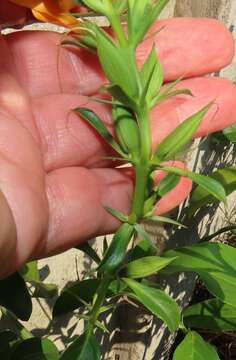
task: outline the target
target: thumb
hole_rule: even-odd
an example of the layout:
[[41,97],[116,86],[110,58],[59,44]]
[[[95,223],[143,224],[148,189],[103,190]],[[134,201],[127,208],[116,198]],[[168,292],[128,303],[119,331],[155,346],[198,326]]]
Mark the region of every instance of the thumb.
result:
[[22,24],[26,21],[27,10],[23,7],[16,5],[7,0],[1,0],[0,3],[0,29],[8,26],[12,26],[18,24]]

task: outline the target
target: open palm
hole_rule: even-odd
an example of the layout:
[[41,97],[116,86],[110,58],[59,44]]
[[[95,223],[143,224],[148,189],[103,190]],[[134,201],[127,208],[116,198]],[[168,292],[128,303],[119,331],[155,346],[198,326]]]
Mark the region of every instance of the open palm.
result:
[[[94,108],[112,132],[112,122],[109,106],[97,104],[88,98],[96,94],[104,81],[104,77],[95,56],[83,51],[61,48],[60,44],[61,36],[55,33],[33,32],[20,32],[0,38],[0,186],[14,218],[16,231],[2,243],[0,258],[7,262],[8,269],[13,270],[29,259],[45,256],[62,251],[94,236],[114,231],[119,223],[103,209],[104,204],[128,213],[133,186],[132,175],[129,170],[117,169],[108,161],[103,158],[111,154],[111,150],[86,123],[70,110],[76,107],[83,106]],[[223,25],[214,20],[200,19],[174,19],[159,22],[154,27],[166,26],[155,37],[158,53],[164,66],[166,81],[174,80],[184,75],[188,79],[181,82],[178,86],[188,88],[194,93],[193,98],[183,95],[167,101],[154,110],[152,120],[154,146],[176,127],[179,123],[208,103],[211,99],[216,99],[217,109],[210,110],[196,136],[202,136],[236,122],[236,87],[227,80],[209,77],[199,77],[211,72],[217,71],[229,63],[233,55],[233,40]],[[166,196],[157,206],[157,213],[166,212],[180,203],[188,194],[191,188],[190,180],[182,179],[177,188]],[[150,38],[138,50],[138,60],[143,63],[154,40]],[[11,214],[4,211],[5,217],[11,218]]]

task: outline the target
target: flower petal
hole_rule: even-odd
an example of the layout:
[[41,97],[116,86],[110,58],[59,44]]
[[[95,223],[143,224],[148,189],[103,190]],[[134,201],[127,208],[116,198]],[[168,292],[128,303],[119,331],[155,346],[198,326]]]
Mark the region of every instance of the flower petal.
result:
[[75,17],[67,15],[64,15],[59,12],[52,13],[48,11],[44,5],[40,3],[40,5],[33,9],[32,10],[33,15],[39,20],[45,22],[49,22],[58,24],[63,25],[67,27],[73,28],[74,27],[78,27],[78,21]]

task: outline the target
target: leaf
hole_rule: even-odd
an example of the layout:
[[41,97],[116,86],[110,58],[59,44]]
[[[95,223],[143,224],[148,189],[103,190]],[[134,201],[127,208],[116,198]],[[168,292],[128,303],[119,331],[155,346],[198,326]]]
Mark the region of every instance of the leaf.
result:
[[205,359],[214,360],[220,360],[220,359],[214,347],[209,344],[203,340],[201,336],[197,333],[193,331],[192,331],[188,333],[184,339],[180,344],[175,351],[173,358],[173,360],[181,360],[185,359],[192,360],[207,360]]
[[101,260],[97,253],[96,252],[90,245],[88,242],[86,242],[76,247],[79,250],[83,252],[92,259],[95,263],[99,264]]
[[108,248],[108,243],[107,238],[108,237],[104,236],[103,240],[102,253],[103,257],[106,252]]
[[133,260],[135,260],[141,258],[145,256],[153,256],[158,254],[158,250],[156,246],[149,240],[145,239],[147,240],[142,240],[138,242],[138,243],[133,250],[132,250],[130,259]]
[[33,281],[37,282],[40,281],[40,277],[38,268],[37,261],[32,261],[27,263],[26,263],[19,271],[21,275],[25,280],[26,281],[30,282]]
[[110,285],[107,293],[107,297],[109,298],[115,296],[122,295],[127,289],[127,285],[120,279],[122,278],[117,277],[117,280],[113,280]]
[[149,187],[154,190],[151,191],[151,196],[145,201],[144,206],[144,211],[145,217],[147,217],[148,218],[150,214],[152,214],[154,210],[154,206],[160,198],[164,196],[175,188],[178,184],[180,180],[179,176],[175,174],[168,174],[163,178],[158,186],[157,186],[153,189],[153,185],[153,184]]
[[175,174],[169,174],[163,178],[157,188],[156,192],[159,197],[163,197],[164,196],[171,191],[179,184],[180,180],[180,176],[179,176]]
[[187,228],[186,226],[176,221],[171,219],[172,218],[168,218],[163,216],[159,216],[153,215],[155,216],[148,216],[147,219],[151,221],[158,222],[159,222],[175,225],[179,227],[186,228]]
[[103,14],[105,14],[106,7],[105,6],[102,0],[83,0],[83,3],[88,7],[96,12]]
[[154,288],[148,286],[131,279],[123,278],[122,280],[131,288],[135,295],[135,298],[140,302],[155,315],[166,323],[170,331],[173,332],[177,330],[179,326],[180,322],[180,311],[178,306],[175,301],[164,292],[164,291]]
[[139,76],[134,56],[133,49],[129,47],[119,47],[113,40],[106,32],[99,28],[97,30],[97,47],[99,59],[103,69],[107,77],[112,85],[116,85],[120,87],[126,95],[127,95],[133,100],[138,98],[139,94],[140,86],[139,81]]
[[123,156],[124,154],[120,147],[116,142],[105,126],[101,119],[91,110],[86,108],[79,107],[75,109],[74,108],[74,112],[78,113],[98,132],[115,151]]
[[[106,91],[112,95],[112,97],[122,104],[127,108],[128,111],[130,109],[134,110],[136,109],[136,105],[135,101],[130,98],[122,89],[120,86],[111,84],[105,87]],[[113,103],[115,106],[115,103],[113,99]]]
[[86,280],[78,281],[73,285],[64,289],[56,301],[53,308],[53,317],[62,315],[84,306],[84,304],[92,301],[97,289],[100,284],[100,279],[88,279]]
[[30,316],[32,312],[32,301],[25,283],[22,277],[17,272],[0,281],[0,304],[6,308],[11,311],[21,320],[25,321],[29,320]]
[[163,90],[157,94],[157,95],[153,100],[153,105],[154,105],[161,102],[167,98],[168,98],[169,94],[176,91],[182,90],[182,89],[180,89],[174,90],[175,86],[179,84],[183,79],[185,77],[181,77],[172,82],[167,84],[168,85],[164,85]]
[[221,184],[221,183],[214,179],[208,176],[201,175],[184,169],[177,168],[177,167],[168,166],[165,166],[161,167],[162,170],[182,176],[187,177],[196,183],[209,193],[215,197],[220,201],[225,201],[226,199],[226,193],[224,188]]
[[[209,177],[214,179],[221,183],[224,188],[226,192],[226,195],[230,195],[232,192],[236,190],[236,167],[235,165],[227,168],[220,169],[208,175]],[[209,203],[213,203],[217,202],[217,199],[213,196],[205,189],[199,186],[198,186],[193,192],[191,196],[188,211],[189,215],[193,214],[197,209],[208,204]]]
[[157,147],[157,149],[154,154],[153,159],[155,162],[159,163],[163,161],[172,159],[176,153],[180,152],[184,147],[192,138],[195,133],[199,127],[209,109],[212,105],[212,102],[206,106],[202,109],[187,119],[183,122],[160,143]]
[[116,209],[114,209],[108,206],[104,206],[105,210],[107,210],[107,212],[108,212],[113,216],[122,222],[127,222],[128,218],[128,216]]
[[183,313],[183,317],[185,325],[192,328],[205,329],[213,331],[213,332],[234,331],[236,330],[236,307],[223,303],[217,299],[209,299],[211,300],[204,301],[186,308]]
[[228,140],[232,142],[236,142],[236,124],[233,125],[223,130],[223,133]]
[[103,272],[112,272],[118,268],[121,264],[126,254],[127,248],[130,241],[133,235],[134,231],[134,227],[131,225],[127,223],[123,223],[117,231],[115,235],[114,235],[111,243],[98,269]]
[[93,335],[88,332],[85,332],[85,333],[76,339],[65,351],[60,358],[60,360],[99,360],[101,359],[101,355],[100,351],[99,346],[96,339]]
[[[188,89],[182,88],[171,91],[167,91],[169,90],[168,87],[164,91],[159,93],[156,97],[153,98],[152,103],[152,107],[156,106],[157,105],[170,98],[180,95],[184,95],[193,96],[192,92]],[[174,83],[175,85],[177,84],[175,83]]]
[[168,2],[170,0],[158,0],[158,2],[154,4],[152,0],[144,0],[140,1],[134,0],[128,0],[128,25],[129,43],[135,48],[143,39],[148,30],[152,25]]
[[114,7],[119,14],[121,14],[127,7],[127,0],[115,0],[112,2]]
[[236,276],[236,248],[222,243],[211,243],[205,242],[202,243],[174,250],[169,250],[162,255],[167,258],[176,258],[164,271],[169,273],[186,271],[195,272],[199,275],[204,282],[207,288],[211,293],[222,301],[235,307],[236,299],[236,284],[235,280]]
[[164,75],[162,66],[157,56],[156,50],[154,46],[153,47],[146,61],[143,66],[140,74],[141,76],[141,80],[143,84],[143,88],[144,88],[142,96],[143,96],[149,105],[150,109],[152,106],[152,100],[153,98],[157,93],[160,89],[163,83],[164,79]]
[[122,276],[135,279],[136,278],[141,278],[149,276],[157,272],[165,267],[169,264],[175,259],[173,259],[168,258],[168,259],[156,256],[147,256],[130,262],[123,268],[122,269]]
[[121,105],[113,105],[113,117],[115,125],[116,132],[119,142],[126,153],[133,155],[134,158],[138,157],[140,150],[140,131],[137,122],[132,113],[129,109]]
[[10,360],[59,360],[59,353],[55,345],[48,339],[32,338],[24,341],[18,344]]
[[140,238],[149,242],[151,242],[150,236],[149,235],[142,225],[141,225],[137,223],[134,226],[135,229],[137,233],[140,237]]

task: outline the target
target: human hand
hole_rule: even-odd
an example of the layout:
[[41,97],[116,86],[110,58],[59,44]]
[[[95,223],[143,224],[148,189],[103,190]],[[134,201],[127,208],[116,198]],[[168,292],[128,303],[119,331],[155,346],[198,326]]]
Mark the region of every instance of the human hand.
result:
[[[85,122],[70,110],[76,107],[83,106],[94,108],[112,132],[112,124],[109,106],[94,103],[87,97],[97,93],[99,88],[104,81],[104,77],[95,57],[83,50],[77,51],[60,48],[61,35],[55,33],[31,32],[21,32],[2,37],[0,41],[0,106],[0,182],[1,190],[7,202],[3,198],[0,209],[1,216],[6,218],[0,234],[0,257],[2,270],[13,271],[29,259],[47,256],[64,250],[97,235],[113,232],[119,223],[103,209],[104,204],[125,212],[129,211],[133,187],[132,175],[127,170],[115,169],[113,164],[102,158],[111,154],[110,149]],[[218,106],[217,113],[215,108],[210,110],[196,136],[202,136],[225,127],[235,122],[236,88],[232,83],[223,79],[206,77],[198,77],[220,69],[231,61],[233,54],[233,40],[223,25],[214,20],[200,19],[173,19],[158,22],[156,28],[165,25],[164,29],[155,36],[159,57],[164,65],[166,81],[177,79],[184,74],[190,78],[181,82],[178,86],[188,88],[193,92],[194,98],[181,95],[165,102],[153,111],[152,125],[153,129],[153,143],[160,141],[184,119],[214,99]],[[184,177],[176,189],[169,193],[157,206],[157,213],[166,212],[180,203],[188,195],[192,184]],[[139,48],[138,57],[141,63],[147,55],[153,40],[149,39]]]

